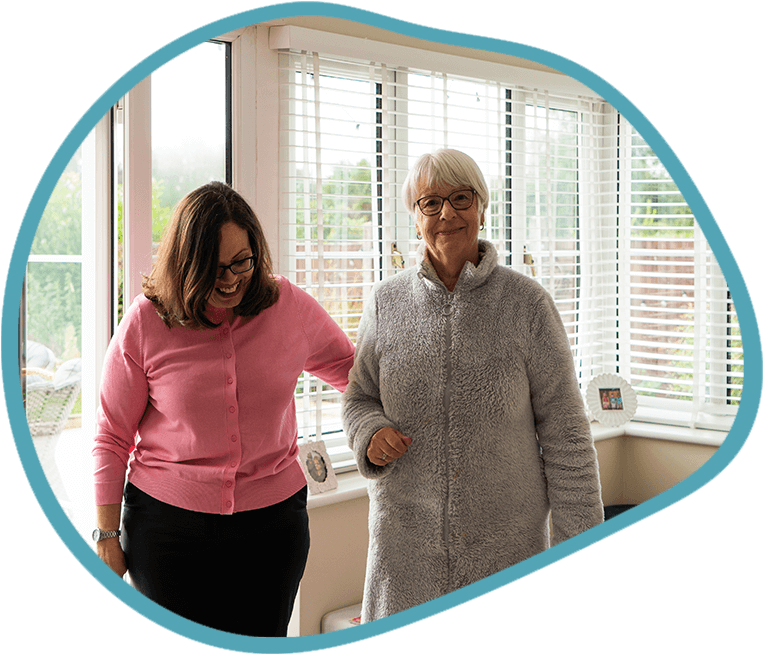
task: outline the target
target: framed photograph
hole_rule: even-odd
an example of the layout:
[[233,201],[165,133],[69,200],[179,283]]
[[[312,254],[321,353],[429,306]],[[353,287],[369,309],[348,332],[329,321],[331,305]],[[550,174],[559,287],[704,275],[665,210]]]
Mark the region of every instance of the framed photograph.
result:
[[615,374],[602,374],[594,378],[590,383],[586,392],[586,400],[589,411],[594,419],[606,426],[615,427],[627,422],[634,416],[637,406],[637,395],[628,382],[623,378]]
[[299,458],[308,484],[309,492],[315,494],[331,490],[337,488],[338,484],[330,459],[327,454],[324,442],[320,441],[307,442],[299,446]]

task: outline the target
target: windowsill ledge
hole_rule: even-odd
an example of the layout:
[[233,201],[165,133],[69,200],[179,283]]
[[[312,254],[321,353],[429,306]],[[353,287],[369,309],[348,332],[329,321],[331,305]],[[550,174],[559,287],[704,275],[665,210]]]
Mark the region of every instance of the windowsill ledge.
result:
[[357,470],[353,470],[336,475],[338,482],[338,488],[315,495],[309,493],[307,504],[309,510],[350,500],[363,497],[367,495],[367,480]]
[[593,421],[591,431],[595,442],[612,438],[625,436],[669,441],[718,447],[729,433],[721,431],[645,422],[631,421],[619,427],[607,427]]
[[[625,436],[719,447],[727,435],[725,432],[695,428],[632,421],[620,427],[609,427],[592,422],[592,434],[595,442]],[[338,488],[315,495],[309,494],[307,506],[309,510],[363,497],[367,494],[367,480],[356,470],[337,474]]]

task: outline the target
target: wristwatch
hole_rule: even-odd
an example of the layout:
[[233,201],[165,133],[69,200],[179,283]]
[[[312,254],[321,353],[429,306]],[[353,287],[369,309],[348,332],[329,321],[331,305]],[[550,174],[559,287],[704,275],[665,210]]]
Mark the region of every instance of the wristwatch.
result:
[[93,542],[98,542],[102,540],[110,538],[119,537],[121,533],[121,530],[104,531],[96,527],[92,534]]

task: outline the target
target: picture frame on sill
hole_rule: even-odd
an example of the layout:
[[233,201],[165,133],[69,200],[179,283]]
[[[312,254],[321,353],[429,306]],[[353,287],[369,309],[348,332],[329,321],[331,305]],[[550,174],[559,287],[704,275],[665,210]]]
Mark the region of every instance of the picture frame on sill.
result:
[[615,374],[602,374],[593,378],[586,389],[586,401],[588,409],[594,419],[605,426],[616,427],[628,422],[635,414],[637,407],[637,396],[635,391],[625,379]]
[[302,443],[299,447],[299,459],[311,494],[316,494],[336,489],[338,485],[337,479],[329,457],[327,453],[324,441],[319,440]]

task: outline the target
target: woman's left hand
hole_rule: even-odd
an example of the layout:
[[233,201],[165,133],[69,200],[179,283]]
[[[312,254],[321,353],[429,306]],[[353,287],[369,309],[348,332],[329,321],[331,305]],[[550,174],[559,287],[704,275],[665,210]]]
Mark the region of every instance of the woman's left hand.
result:
[[376,432],[373,436],[367,450],[367,456],[371,463],[380,466],[384,466],[404,455],[408,450],[408,446],[412,443],[412,439],[404,435],[396,429],[389,427],[385,427]]

